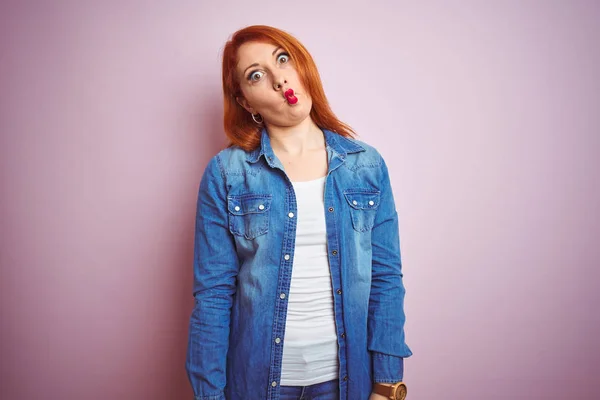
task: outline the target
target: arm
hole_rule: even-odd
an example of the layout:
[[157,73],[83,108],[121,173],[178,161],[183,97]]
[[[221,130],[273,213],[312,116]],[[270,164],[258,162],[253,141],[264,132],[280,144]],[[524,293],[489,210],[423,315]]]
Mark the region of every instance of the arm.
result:
[[233,295],[236,289],[235,283],[239,263],[233,238],[228,229],[226,194],[219,158],[215,156],[209,163],[204,172],[200,185],[197,204],[194,249],[194,275],[193,292],[195,299],[195,305],[190,320],[186,369],[196,400],[224,400],[224,389],[226,382],[226,361],[229,342],[230,319]]
[[368,350],[372,353],[373,375],[374,382],[383,382],[392,383],[402,381],[403,377],[403,359],[413,354],[405,342],[404,325],[405,321],[404,306],[405,289],[402,280],[402,270],[398,222],[398,215],[396,209],[387,166],[382,157],[381,164],[380,187],[380,203],[372,232],[372,279],[369,305],[368,328]]

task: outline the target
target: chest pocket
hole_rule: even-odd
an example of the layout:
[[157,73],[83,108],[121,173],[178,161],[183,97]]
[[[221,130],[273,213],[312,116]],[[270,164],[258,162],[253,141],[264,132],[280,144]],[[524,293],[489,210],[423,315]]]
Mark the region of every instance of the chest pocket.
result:
[[376,214],[380,203],[380,191],[365,189],[348,189],[343,192],[346,199],[349,205],[353,228],[357,231],[362,232],[369,231],[373,228]]
[[268,194],[260,194],[249,193],[245,194],[228,196],[228,203],[229,225],[230,232],[235,235],[243,236],[247,239],[253,239],[268,232],[269,226],[269,218],[272,199],[272,195]]

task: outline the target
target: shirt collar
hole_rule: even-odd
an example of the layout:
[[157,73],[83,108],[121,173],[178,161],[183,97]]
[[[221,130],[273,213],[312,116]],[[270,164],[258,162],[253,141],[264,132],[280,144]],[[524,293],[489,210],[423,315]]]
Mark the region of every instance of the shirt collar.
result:
[[[327,147],[333,151],[334,155],[338,157],[343,161],[348,156],[346,155],[365,151],[365,148],[352,139],[347,138],[327,129],[321,128],[324,134]],[[271,144],[270,138],[265,127],[263,127],[261,131],[261,142],[259,147],[247,154],[247,161],[251,163],[257,162],[263,155],[271,166],[275,156]]]

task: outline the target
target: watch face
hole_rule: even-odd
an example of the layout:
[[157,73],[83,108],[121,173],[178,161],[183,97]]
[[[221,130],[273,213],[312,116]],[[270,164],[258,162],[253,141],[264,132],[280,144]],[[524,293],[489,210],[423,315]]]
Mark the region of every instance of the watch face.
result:
[[402,384],[398,386],[395,393],[395,400],[405,400],[407,394],[407,390],[406,385]]

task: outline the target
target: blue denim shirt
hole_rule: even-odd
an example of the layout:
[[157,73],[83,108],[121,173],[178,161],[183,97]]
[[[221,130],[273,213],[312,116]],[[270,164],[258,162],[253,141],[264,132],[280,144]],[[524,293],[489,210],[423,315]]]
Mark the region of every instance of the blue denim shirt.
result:
[[[295,192],[282,164],[273,152],[267,132],[263,127],[260,147],[249,153],[236,146],[223,150],[211,159],[203,174],[198,195],[194,252],[194,289],[195,305],[190,320],[186,369],[196,399],[217,400],[279,400],[283,348],[288,297],[294,257],[297,216]],[[403,305],[405,292],[402,277],[398,219],[386,163],[376,149],[360,141],[344,137],[323,128],[329,162],[324,194],[328,256],[332,280],[336,329],[338,337],[340,399],[367,400],[374,382],[395,382],[403,379],[403,359],[413,354],[405,342]]]

